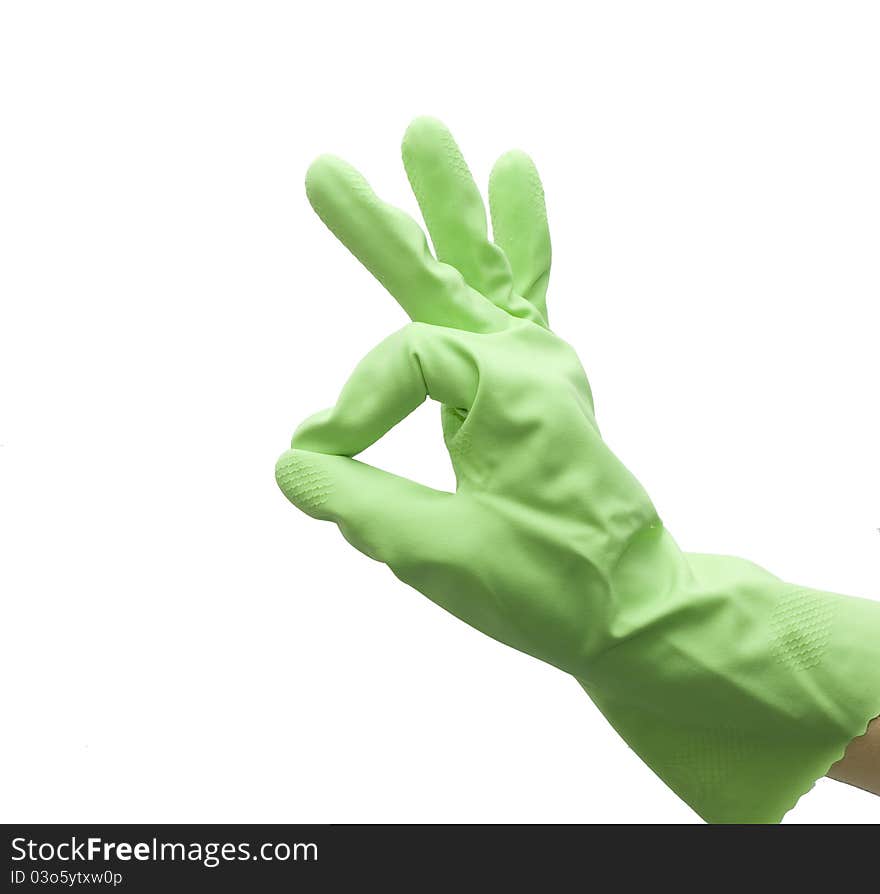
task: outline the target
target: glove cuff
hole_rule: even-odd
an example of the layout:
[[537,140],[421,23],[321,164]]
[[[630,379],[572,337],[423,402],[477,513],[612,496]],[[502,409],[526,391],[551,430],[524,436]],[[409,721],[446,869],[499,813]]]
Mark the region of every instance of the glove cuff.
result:
[[626,614],[617,619],[614,641],[591,660],[577,679],[612,725],[647,765],[706,821],[718,823],[776,823],[841,758],[852,739],[864,734],[870,722],[880,714],[880,603],[786,584],[752,563],[726,557],[674,553],[671,538],[664,534],[643,549],[662,550],[669,559],[656,589],[639,575],[638,567],[658,569],[658,563],[642,564],[638,556],[624,557],[614,583],[626,588]]

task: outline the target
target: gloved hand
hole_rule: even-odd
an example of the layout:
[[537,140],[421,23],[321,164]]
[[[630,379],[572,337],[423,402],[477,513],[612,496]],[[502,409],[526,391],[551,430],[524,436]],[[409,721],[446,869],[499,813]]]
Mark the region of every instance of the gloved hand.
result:
[[[337,158],[322,157],[308,170],[308,198],[324,222],[397,299],[414,321],[374,349],[358,366],[334,407],[303,422],[276,466],[278,484],[293,503],[313,517],[334,521],[348,541],[444,608],[487,634],[574,675],[619,733],[655,772],[706,820],[720,822],[777,821],[880,712],[880,604],[787,585],[755,565],[733,558],[684,554],[664,528],[647,494],[602,441],[586,376],[572,348],[548,330],[545,301],[551,251],[541,186],[531,159],[517,151],[501,157],[491,175],[489,191],[495,244],[489,240],[481,197],[451,135],[438,121],[417,118],[404,136],[403,159],[437,252],[435,260],[417,223],[379,200],[357,172]],[[352,460],[429,397],[443,404],[443,431],[457,479],[456,494],[437,491]]]

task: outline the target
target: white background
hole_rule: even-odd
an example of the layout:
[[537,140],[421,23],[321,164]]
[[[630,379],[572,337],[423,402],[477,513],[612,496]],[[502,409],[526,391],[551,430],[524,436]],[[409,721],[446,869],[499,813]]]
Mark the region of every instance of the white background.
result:
[[[880,287],[880,11],[874,3],[487,3],[4,3],[0,15],[0,554],[3,820],[26,821],[548,821],[689,823],[697,818],[621,743],[574,681],[469,629],[348,547],[334,527],[299,515],[275,488],[272,465],[302,417],[330,403],[360,356],[405,321],[402,311],[322,226],[306,203],[301,181],[310,159],[328,149],[356,163],[384,197],[416,212],[399,159],[399,139],[411,116],[427,112],[448,121],[481,185],[498,153],[515,145],[530,151],[543,173],[554,240],[550,303],[553,326],[582,354],[606,439],[648,488],[671,531],[686,549],[740,554],[795,582],[880,599],[880,419],[878,415]],[[436,486],[452,486],[435,406],[425,406],[365,458]],[[880,799],[823,780],[788,819],[793,822],[880,822]]]

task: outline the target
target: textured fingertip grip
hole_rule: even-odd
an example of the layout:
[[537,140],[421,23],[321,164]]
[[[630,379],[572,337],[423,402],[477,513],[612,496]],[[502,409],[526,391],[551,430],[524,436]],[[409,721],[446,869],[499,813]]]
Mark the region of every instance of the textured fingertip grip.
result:
[[305,185],[307,197],[314,210],[329,229],[341,238],[347,224],[347,218],[352,212],[352,199],[361,207],[379,209],[383,205],[362,174],[342,158],[325,153],[314,160],[307,171]]
[[515,202],[535,220],[546,223],[547,216],[543,186],[535,164],[531,157],[522,150],[515,149],[508,151],[498,158],[490,174],[489,191],[490,211],[493,222],[493,230],[496,241],[500,243],[515,240],[521,236],[521,220],[514,216],[506,217],[500,205]]
[[453,177],[466,189],[470,187],[476,190],[470,170],[453,136],[442,122],[429,116],[422,116],[413,120],[408,127],[403,139],[401,149],[402,159],[412,188],[421,207],[430,211],[432,197],[423,180],[423,172],[419,160],[430,160],[430,168],[436,172],[447,173]]
[[315,518],[326,518],[326,513],[322,510],[333,491],[332,481],[326,471],[321,467],[319,455],[304,451],[291,449],[284,453],[276,463],[275,475],[278,485],[287,498],[302,511]]

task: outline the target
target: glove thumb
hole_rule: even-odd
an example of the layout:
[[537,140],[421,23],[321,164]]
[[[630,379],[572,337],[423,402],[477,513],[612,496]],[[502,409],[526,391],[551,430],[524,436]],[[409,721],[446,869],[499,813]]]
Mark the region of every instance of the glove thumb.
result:
[[347,457],[290,449],[281,456],[276,465],[276,480],[281,490],[292,503],[311,517],[335,522],[347,540],[357,549],[373,558],[391,565],[409,560],[426,551],[438,523],[452,508],[456,495],[435,490]]

